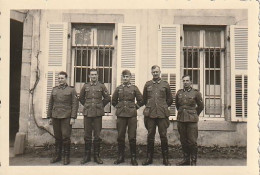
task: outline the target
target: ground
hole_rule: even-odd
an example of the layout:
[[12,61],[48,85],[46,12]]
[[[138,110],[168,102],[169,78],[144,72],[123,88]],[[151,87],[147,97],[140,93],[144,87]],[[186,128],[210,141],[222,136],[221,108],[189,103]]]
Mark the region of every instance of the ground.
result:
[[[218,166],[234,166],[232,165],[245,166],[246,164],[246,147],[220,147],[216,146],[210,147],[202,147],[198,146],[198,165],[205,166],[211,165]],[[54,149],[53,145],[46,144],[42,147],[26,147],[25,154],[13,156],[12,153],[12,147],[10,154],[10,165],[50,165],[49,160],[52,153]],[[113,165],[113,162],[116,158],[117,150],[117,146],[114,144],[102,144],[101,152],[101,156],[104,161],[104,165]],[[80,165],[80,161],[83,155],[84,151],[84,145],[77,145],[71,144],[71,165]],[[180,146],[169,146],[169,159],[172,165],[174,165],[181,159],[182,155]],[[162,165],[162,159],[160,146],[156,144],[154,154],[154,165]],[[146,156],[146,146],[143,145],[139,145],[137,151],[138,161],[140,165],[142,160],[143,161]],[[121,165],[129,165],[130,161],[130,157],[129,148],[127,144],[125,154],[126,162]],[[93,162],[91,162],[86,165],[97,165]],[[61,163],[59,162],[53,165],[61,165]]]

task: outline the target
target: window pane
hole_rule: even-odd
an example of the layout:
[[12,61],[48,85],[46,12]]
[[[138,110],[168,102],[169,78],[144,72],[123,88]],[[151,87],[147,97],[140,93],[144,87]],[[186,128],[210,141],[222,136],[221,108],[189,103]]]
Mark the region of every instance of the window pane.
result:
[[76,69],[76,74],[75,72],[76,78],[76,82],[81,82],[86,83],[84,82],[89,82],[89,76],[88,78],[89,68],[76,68],[75,71]]
[[221,104],[221,99],[214,99],[206,98],[205,101],[205,114],[210,115],[221,115],[222,111]]
[[216,85],[220,85],[220,70],[214,70],[216,71],[212,70],[207,70],[205,71],[206,75],[206,84]]
[[198,49],[186,49],[184,52],[184,67],[187,68],[199,68],[199,53]]
[[207,31],[206,29],[205,34],[205,43],[206,47],[221,47],[221,32],[219,31]]
[[91,44],[91,28],[83,25],[76,25],[74,26],[75,32],[75,44],[79,45],[88,44],[88,45]]
[[90,66],[91,52],[91,50],[84,50],[80,48],[79,48],[77,49],[76,50],[76,62],[75,60],[76,66]]
[[97,58],[96,61],[96,65],[99,66],[110,66],[111,68],[112,64],[112,50],[108,48],[100,48],[100,50],[97,50],[96,53]]
[[184,31],[184,46],[200,46],[200,31],[191,31],[188,30]]
[[112,45],[113,31],[112,29],[97,29],[97,44],[100,45]]
[[220,51],[215,51],[212,49],[208,50],[206,50],[205,53],[205,59],[206,57],[205,62],[206,60],[205,64],[205,67],[208,68],[220,68]]

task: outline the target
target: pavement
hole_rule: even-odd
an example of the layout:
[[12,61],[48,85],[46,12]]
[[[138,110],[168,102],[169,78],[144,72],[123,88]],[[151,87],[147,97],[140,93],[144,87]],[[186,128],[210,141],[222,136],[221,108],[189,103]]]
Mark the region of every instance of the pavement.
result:
[[[9,161],[9,165],[12,166],[64,166],[61,161],[53,164],[50,164],[50,158],[36,157],[29,157],[21,155],[15,156],[14,156],[13,152],[13,148],[10,148],[9,153],[10,156]],[[213,158],[198,158],[197,162],[197,166],[244,166],[248,165],[246,159],[231,159],[217,158],[219,159]],[[125,159],[125,162],[119,165],[115,165],[112,163],[116,160],[109,158],[103,158],[101,154],[102,161],[103,159],[104,164],[100,165],[99,165],[94,162],[92,157],[92,161],[87,163],[88,164],[81,165],[80,162],[81,158],[76,158],[72,157],[70,160],[71,163],[67,166],[131,166],[130,163],[130,159]],[[162,163],[162,157],[154,157],[153,164],[148,166],[164,166]],[[176,163],[182,159],[171,159],[169,160],[172,166],[175,166]],[[144,161],[144,158],[137,160],[140,166],[142,161]]]

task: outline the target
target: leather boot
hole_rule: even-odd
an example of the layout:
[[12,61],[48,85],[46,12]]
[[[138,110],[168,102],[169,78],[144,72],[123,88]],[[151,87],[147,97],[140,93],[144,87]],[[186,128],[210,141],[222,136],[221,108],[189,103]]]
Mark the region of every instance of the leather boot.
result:
[[118,144],[118,155],[117,160],[113,163],[115,164],[119,164],[124,162],[124,156],[125,148],[125,144]]
[[51,160],[50,159],[50,163],[55,163],[59,161],[61,161],[62,155],[61,157],[62,151],[62,142],[57,140],[55,140],[55,151],[53,156]]
[[70,141],[66,141],[66,143],[65,141],[63,145],[64,149],[63,164],[66,165],[70,164]]
[[163,159],[163,163],[165,166],[169,166],[172,164],[169,163],[168,156],[168,143],[166,142],[167,143],[162,143],[161,146]]
[[183,159],[175,165],[180,166],[190,165],[190,154],[185,152],[183,154]]
[[94,141],[94,161],[99,164],[103,164],[103,162],[100,158],[100,141]]
[[196,145],[192,147],[191,156],[191,164],[189,165],[193,166],[196,166],[197,158],[197,145]]
[[153,159],[154,147],[154,141],[150,141],[149,143],[148,141],[147,148],[147,155],[146,160],[141,164],[144,165],[148,165],[153,163]]
[[90,142],[85,142],[85,151],[83,159],[81,160],[81,164],[84,164],[91,161],[91,147],[92,143]]
[[130,149],[131,159],[131,163],[133,166],[137,166],[138,164],[137,160],[136,159],[136,142],[132,142],[134,143],[130,143]]

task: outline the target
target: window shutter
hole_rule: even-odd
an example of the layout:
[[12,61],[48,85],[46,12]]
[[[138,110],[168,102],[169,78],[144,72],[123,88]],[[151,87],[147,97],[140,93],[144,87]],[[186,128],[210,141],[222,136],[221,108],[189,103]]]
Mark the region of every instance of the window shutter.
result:
[[121,84],[121,72],[125,69],[127,69],[131,71],[132,75],[131,83],[137,85],[138,82],[136,74],[137,75],[138,66],[137,61],[139,57],[139,37],[140,27],[139,25],[123,24],[118,24],[118,41],[117,70],[117,86]]
[[235,26],[230,26],[230,42],[231,64],[231,120],[234,121],[247,121],[247,111],[248,83],[248,77],[247,73],[248,67],[248,29],[247,27]]
[[67,35],[68,27],[67,23],[50,23],[48,24],[47,33],[46,54],[47,57],[45,65],[44,89],[43,94],[43,113],[42,117],[45,118],[47,117],[47,113],[49,100],[50,95],[53,87],[58,85],[57,77],[59,72],[62,71],[66,71],[67,49]]
[[170,84],[171,92],[173,96],[174,100],[173,104],[170,107],[170,119],[176,120],[176,116],[175,97],[177,91],[180,87],[180,26],[178,25],[160,25],[158,28],[158,52],[159,64],[161,68],[162,78],[162,79],[166,81]]

